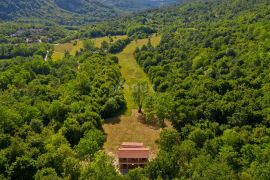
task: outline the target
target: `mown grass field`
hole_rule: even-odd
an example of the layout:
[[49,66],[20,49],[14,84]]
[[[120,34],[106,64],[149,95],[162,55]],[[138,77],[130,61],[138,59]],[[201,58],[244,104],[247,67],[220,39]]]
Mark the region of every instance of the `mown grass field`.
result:
[[107,139],[103,147],[104,148],[106,152],[115,154],[116,153],[119,146],[122,142],[141,142],[145,144],[147,146],[151,148],[151,151],[153,155],[157,153],[158,149],[158,145],[156,142],[159,138],[160,133],[160,129],[149,126],[140,122],[138,116],[137,110],[133,110],[131,115],[129,116],[121,116],[109,119],[107,119],[105,124],[103,126],[104,131],[107,136]]
[[[116,55],[119,59],[119,64],[121,67],[121,72],[123,77],[125,78],[124,91],[125,98],[127,102],[127,110],[124,115],[106,120],[103,126],[103,128],[107,136],[107,140],[104,144],[104,149],[108,152],[116,153],[119,146],[122,142],[143,142],[147,146],[151,147],[151,151],[154,155],[158,150],[158,146],[156,142],[159,138],[160,133],[160,129],[149,126],[140,122],[139,114],[137,112],[137,107],[133,100],[131,93],[131,89],[138,80],[144,80],[148,81],[150,88],[151,86],[150,82],[147,76],[142,69],[137,63],[134,56],[135,49],[144,45],[148,43],[148,39],[141,39],[143,40],[133,41],[120,53]],[[154,36],[150,39],[153,46],[157,46],[160,41],[160,36]],[[150,90],[153,91],[153,89]]]
[[[147,76],[144,72],[143,70],[137,63],[134,56],[134,53],[137,47],[142,47],[142,46],[147,44],[148,43],[148,39],[141,39],[136,41],[132,41],[121,53],[117,54],[117,56],[119,59],[119,64],[121,67],[121,71],[122,75],[125,79],[124,89],[124,93],[127,104],[127,109],[125,115],[130,115],[132,110],[132,109],[136,109],[137,107],[133,100],[132,95],[132,91],[131,93],[132,88],[137,81],[143,80],[147,81],[151,91],[152,91],[152,87],[150,82]],[[153,46],[157,46],[159,44],[160,40],[160,36],[155,36],[155,35],[151,38],[151,42]]]
[[53,60],[59,60],[63,58],[64,56],[65,51],[67,51],[72,55],[74,56],[77,50],[78,52],[82,47],[83,49],[83,42],[81,40],[77,40],[76,39],[77,43],[78,44],[74,45],[74,41],[72,41],[68,43],[58,44],[54,46],[55,49],[53,54],[52,57]]

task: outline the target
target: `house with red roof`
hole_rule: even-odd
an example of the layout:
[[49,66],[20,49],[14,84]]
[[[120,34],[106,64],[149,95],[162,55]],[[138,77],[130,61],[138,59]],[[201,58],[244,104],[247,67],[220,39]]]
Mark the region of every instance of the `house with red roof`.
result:
[[149,160],[150,156],[150,150],[147,146],[146,148],[143,143],[131,142],[123,142],[119,148],[117,153],[119,166],[120,171],[123,172],[139,167],[144,167]]

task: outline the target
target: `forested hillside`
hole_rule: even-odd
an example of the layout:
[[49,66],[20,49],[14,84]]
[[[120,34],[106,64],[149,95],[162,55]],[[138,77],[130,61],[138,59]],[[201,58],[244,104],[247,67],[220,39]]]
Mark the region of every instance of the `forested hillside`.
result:
[[1,10],[0,18],[3,20],[14,20],[26,22],[34,22],[49,23],[53,22],[61,24],[67,24],[71,25],[76,24],[81,24],[87,22],[95,22],[110,18],[115,18],[118,14],[113,8],[93,0],[71,0],[67,1],[55,0],[9,0],[5,0],[0,2],[0,6]]
[[160,7],[162,5],[170,4],[178,2],[176,0],[155,1],[149,0],[143,0],[138,1],[130,0],[105,0],[101,1],[95,0],[4,0],[0,2],[0,20],[15,20],[25,22],[30,22],[49,23],[54,22],[60,24],[76,25],[86,23],[100,22],[99,21],[112,19],[124,14],[135,11],[140,11],[144,9],[156,7]]
[[118,8],[119,9],[126,11],[141,11],[150,8],[155,8],[180,2],[184,2],[186,0],[103,0],[104,4],[110,5]]
[[[187,4],[176,9],[166,11],[175,14],[173,21],[170,26],[165,25],[161,44],[156,49],[149,45],[137,50],[136,57],[138,62],[149,76],[158,95],[150,98],[146,110],[152,117],[163,118],[167,114],[166,118],[170,119],[177,131],[164,131],[161,137],[161,150],[157,158],[150,163],[146,171],[148,176],[152,179],[160,177],[171,179],[175,177],[191,179],[206,179],[210,177],[214,179],[269,179],[270,158],[268,156],[270,148],[269,110],[270,106],[269,96],[270,36],[270,6],[269,1],[263,0],[244,1],[240,0],[212,1]],[[163,114],[155,109],[162,110]],[[162,18],[158,21],[166,20]]]

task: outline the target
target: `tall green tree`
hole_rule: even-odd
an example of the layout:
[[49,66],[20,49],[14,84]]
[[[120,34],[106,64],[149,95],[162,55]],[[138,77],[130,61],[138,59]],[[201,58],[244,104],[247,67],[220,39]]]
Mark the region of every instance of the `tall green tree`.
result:
[[138,112],[141,113],[142,113],[142,110],[143,104],[145,101],[149,93],[149,89],[148,82],[146,81],[140,81],[136,83],[132,88],[132,95],[135,102],[138,107]]

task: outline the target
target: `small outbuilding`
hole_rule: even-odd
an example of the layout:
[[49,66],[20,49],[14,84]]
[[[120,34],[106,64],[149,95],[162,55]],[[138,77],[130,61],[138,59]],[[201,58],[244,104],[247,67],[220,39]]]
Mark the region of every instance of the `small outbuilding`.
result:
[[149,160],[150,156],[150,150],[147,146],[146,148],[143,143],[133,142],[123,142],[119,148],[118,150],[117,157],[118,155],[119,168],[121,172],[126,172],[131,169],[133,169],[139,167],[144,167]]

